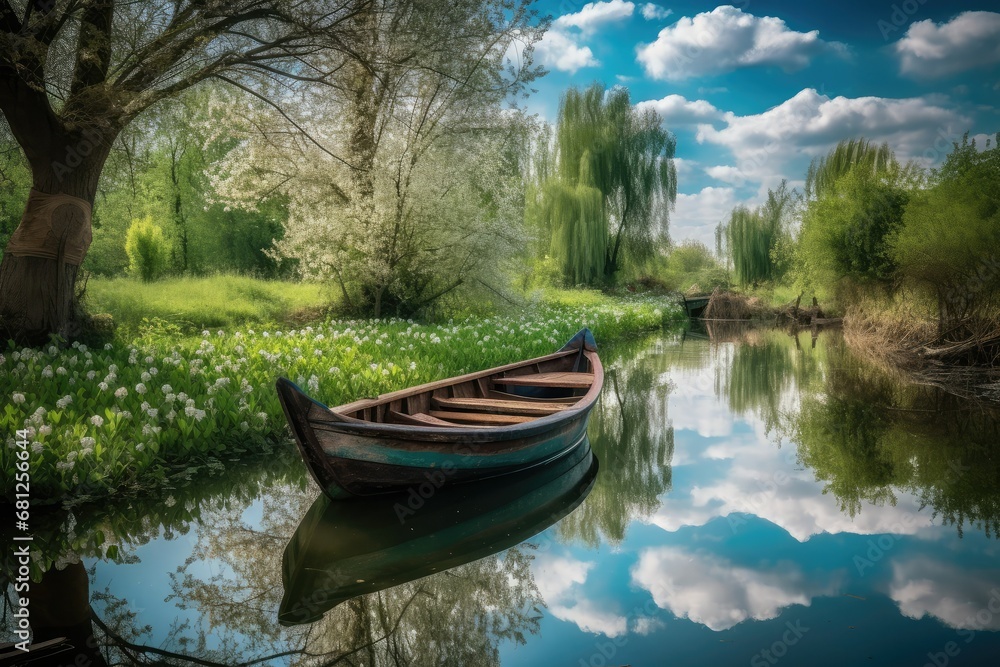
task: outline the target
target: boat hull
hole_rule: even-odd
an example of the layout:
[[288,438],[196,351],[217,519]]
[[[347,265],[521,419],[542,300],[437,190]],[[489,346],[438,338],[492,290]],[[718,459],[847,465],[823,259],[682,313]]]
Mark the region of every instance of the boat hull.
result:
[[[443,487],[510,474],[557,460],[576,449],[585,440],[588,417],[603,384],[603,372],[589,331],[583,330],[560,351],[552,355],[434,383],[332,409],[312,399],[284,377],[277,381],[278,396],[304,461],[320,488],[333,499],[346,499],[409,491],[424,493]],[[566,407],[551,403],[559,397],[531,395],[535,387],[514,387],[518,394],[507,394],[521,410],[527,401],[540,401],[527,406],[553,412],[508,425],[472,427],[431,419],[429,427],[361,419],[357,415],[390,415],[409,400],[462,402],[457,391],[473,386],[484,397],[495,394],[493,382],[502,386],[513,378],[524,384],[522,370],[532,364],[536,370],[561,364],[565,368],[588,368],[591,385],[582,396],[569,389]],[[578,370],[550,374],[576,382]],[[490,398],[473,399],[490,405]]]
[[[382,429],[360,429],[351,424],[332,422],[315,422],[311,433],[305,429],[296,434],[296,442],[316,482],[326,494],[335,499],[341,499],[426,489],[428,484],[435,488],[508,474],[553,461],[569,453],[585,440],[590,407],[569,418],[518,431],[470,432],[438,435],[431,441],[412,434],[393,432],[388,425]],[[283,405],[302,398],[287,394],[282,401]]]

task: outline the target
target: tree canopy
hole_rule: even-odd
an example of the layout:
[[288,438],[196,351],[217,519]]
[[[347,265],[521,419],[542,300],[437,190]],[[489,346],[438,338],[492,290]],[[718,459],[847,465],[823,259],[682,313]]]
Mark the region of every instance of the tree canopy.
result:
[[550,242],[544,250],[558,261],[565,280],[570,283],[596,284],[611,279],[622,266],[625,255],[639,261],[652,253],[657,239],[667,239],[670,211],[676,199],[675,138],[662,127],[662,119],[652,110],[633,107],[627,88],[617,87],[607,90],[600,83],[583,90],[571,88],[562,96],[555,132],[540,135],[541,154],[549,153],[536,171],[537,184],[535,192],[541,203],[532,209],[539,218],[534,221],[539,234]]

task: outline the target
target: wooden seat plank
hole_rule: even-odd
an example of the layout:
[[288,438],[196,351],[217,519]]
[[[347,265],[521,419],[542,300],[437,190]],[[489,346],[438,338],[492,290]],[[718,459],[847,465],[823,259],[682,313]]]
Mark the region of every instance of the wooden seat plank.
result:
[[541,398],[522,396],[506,392],[492,390],[488,392],[488,397],[493,399],[506,400],[529,402],[550,403],[573,404],[579,402],[581,396],[577,396],[554,398]]
[[498,426],[511,425],[532,421],[535,417],[481,413],[445,411],[440,411],[432,410],[428,413],[433,417],[454,422],[464,422],[482,425]]
[[420,426],[458,427],[462,425],[440,419],[425,413],[408,414],[392,411],[389,413],[394,422],[404,424]]
[[589,373],[563,372],[551,372],[516,376],[498,377],[493,378],[494,384],[513,386],[554,387],[563,388],[588,388],[594,383],[594,375]]
[[496,399],[466,398],[442,398],[434,397],[431,402],[438,408],[451,409],[477,410],[484,412],[498,414],[507,414],[533,416],[543,416],[566,410],[572,406],[566,404]]

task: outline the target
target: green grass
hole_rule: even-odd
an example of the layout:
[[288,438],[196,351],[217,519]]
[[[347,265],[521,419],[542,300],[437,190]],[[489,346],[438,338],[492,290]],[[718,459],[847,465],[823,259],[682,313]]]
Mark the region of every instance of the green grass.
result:
[[162,320],[176,325],[188,333],[204,329],[231,328],[248,324],[288,323],[297,311],[322,309],[330,304],[332,294],[327,287],[315,284],[264,280],[234,275],[218,275],[209,277],[193,277],[171,278],[147,283],[131,278],[91,278],[87,286],[85,305],[91,314],[110,314],[118,328],[126,335],[139,331],[144,318]]
[[[205,330],[198,336],[183,335],[174,324],[157,323],[138,338],[91,349],[76,342],[71,348],[17,349],[11,344],[0,356],[0,431],[11,436],[0,451],[0,496],[12,499],[18,456],[28,461],[33,499],[54,501],[102,497],[133,489],[169,485],[175,469],[217,464],[220,459],[271,451],[287,442],[288,433],[273,385],[278,376],[291,378],[317,399],[331,405],[547,353],[557,349],[584,325],[592,329],[600,345],[636,332],[655,329],[681,317],[678,305],[645,297],[619,301],[592,295],[578,298],[602,302],[591,306],[541,306],[516,314],[426,325],[402,320],[338,320],[305,328],[243,327]],[[19,430],[27,430],[27,444],[21,449],[13,436]],[[181,306],[177,295],[164,301]]]

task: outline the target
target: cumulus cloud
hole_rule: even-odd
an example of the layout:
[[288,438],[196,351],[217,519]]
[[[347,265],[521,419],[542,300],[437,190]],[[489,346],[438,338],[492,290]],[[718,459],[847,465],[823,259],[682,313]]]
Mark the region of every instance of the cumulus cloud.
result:
[[937,78],[976,68],[997,66],[1000,62],[1000,13],[981,11],[969,11],[960,14],[947,23],[937,24],[930,20],[919,21],[910,25],[905,36],[893,46],[899,60],[901,73],[914,78]]
[[[814,89],[804,89],[788,100],[760,114],[739,116],[727,111],[723,116],[724,126],[719,128],[707,123],[698,126],[697,141],[726,147],[734,154],[737,171],[746,179],[771,188],[789,173],[803,173],[810,158],[827,153],[841,139],[863,136],[878,142],[887,141],[900,159],[917,158],[929,163],[941,158],[951,150],[951,142],[959,139],[972,121],[955,110],[943,106],[943,101],[935,98],[915,98],[895,99],[875,97],[848,98],[823,96]],[[738,172],[717,169],[716,175],[733,178]]]
[[597,2],[587,3],[580,11],[558,17],[553,23],[553,27],[560,30],[571,28],[577,28],[585,35],[591,35],[599,29],[609,23],[619,22],[632,16],[635,8],[634,3],[621,0],[611,0],[607,2]]
[[661,20],[666,18],[673,14],[673,10],[664,8],[653,3],[645,3],[641,9],[641,14],[644,19],[649,20]]
[[813,596],[822,592],[812,591],[799,569],[791,563],[781,563],[770,569],[739,566],[726,559],[703,553],[695,554],[677,546],[644,549],[632,571],[632,582],[649,591],[658,607],[671,611],[676,616],[686,618],[716,631],[726,630],[748,619],[765,620],[777,617],[782,609],[793,604],[809,605]]
[[541,63],[546,66],[573,74],[585,67],[594,67],[600,64],[589,47],[582,43],[582,40],[593,35],[597,30],[611,23],[619,22],[632,16],[635,8],[634,3],[621,0],[611,0],[607,2],[596,2],[585,4],[580,11],[558,17],[535,47]]
[[[703,243],[710,248],[714,248],[714,232],[716,224],[728,218],[733,207],[742,202],[737,197],[733,187],[706,187],[695,194],[678,194],[674,211],[671,217],[671,237],[677,240],[692,239]],[[719,409],[711,413],[695,414],[674,413],[675,428],[692,428],[707,436],[728,434],[731,425],[725,409],[719,405]],[[718,422],[717,417],[724,419]]]
[[846,46],[837,42],[827,42],[821,39],[817,30],[802,33],[789,29],[782,19],[775,17],[757,17],[728,4],[690,17],[682,17],[676,23],[661,30],[655,42],[638,47],[637,59],[643,66],[648,76],[661,80],[680,80],[691,77],[718,74],[745,67],[775,65],[788,72],[805,68],[815,56],[825,53],[847,54]]
[[899,606],[901,613],[910,618],[919,619],[925,616],[933,616],[948,626],[956,629],[1000,631],[1000,589],[994,585],[998,580],[998,570],[982,571],[970,570],[947,563],[938,562],[926,557],[917,557],[901,562],[892,563],[893,577],[888,594]]
[[704,100],[689,100],[680,95],[672,94],[658,100],[649,100],[640,102],[635,106],[640,109],[654,109],[664,120],[665,126],[669,129],[679,126],[706,123],[722,119],[723,113],[710,103]]
[[580,45],[574,37],[557,30],[550,29],[535,46],[535,51],[543,65],[562,71],[573,73],[584,67],[592,67],[600,64],[589,47]]
[[625,634],[627,630],[627,618],[585,597],[583,589],[590,571],[596,563],[582,561],[568,557],[548,554],[542,554],[536,558],[532,565],[535,582],[552,615],[558,619],[573,623],[585,632],[615,637]]

